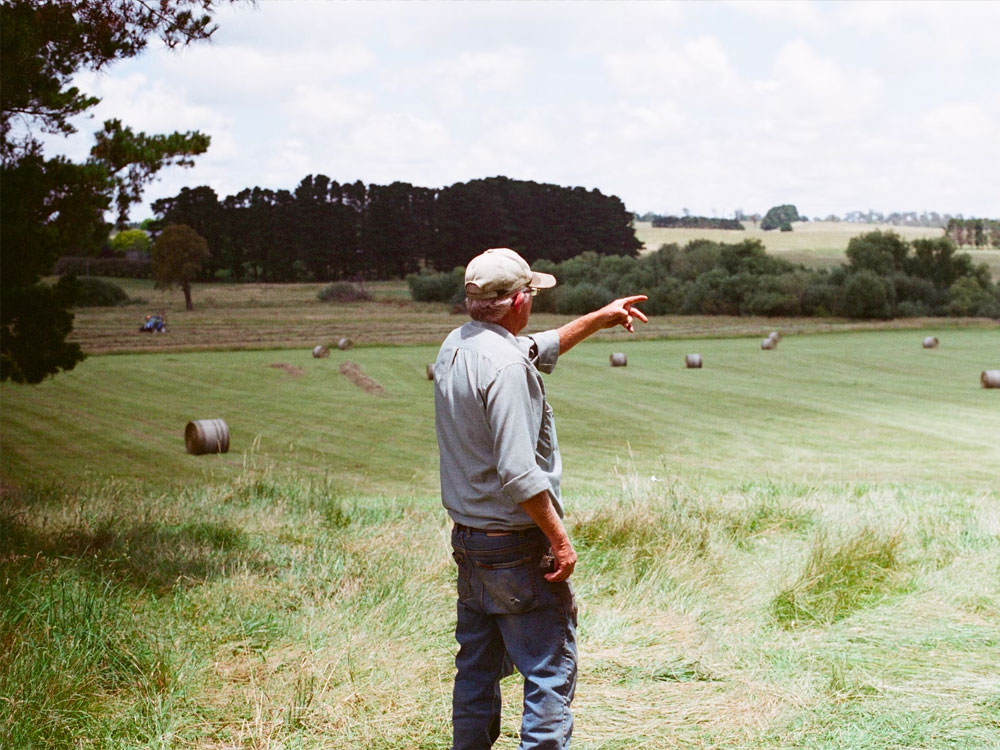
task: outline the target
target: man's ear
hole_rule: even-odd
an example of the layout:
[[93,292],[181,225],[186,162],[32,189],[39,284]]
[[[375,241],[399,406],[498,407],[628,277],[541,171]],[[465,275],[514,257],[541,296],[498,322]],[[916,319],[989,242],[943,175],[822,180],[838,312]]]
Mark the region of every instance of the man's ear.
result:
[[523,304],[524,298],[524,294],[523,290],[518,292],[513,301],[513,305],[514,310],[518,311]]

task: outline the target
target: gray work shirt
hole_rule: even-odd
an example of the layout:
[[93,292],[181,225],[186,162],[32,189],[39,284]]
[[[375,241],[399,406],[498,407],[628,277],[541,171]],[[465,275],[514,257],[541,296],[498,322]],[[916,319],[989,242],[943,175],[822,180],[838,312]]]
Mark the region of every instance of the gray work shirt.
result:
[[453,521],[475,528],[494,530],[530,528],[536,524],[518,504],[548,489],[558,515],[563,515],[559,492],[561,462],[553,417],[539,372],[552,372],[559,354],[559,338],[557,330],[517,337],[499,325],[472,320],[451,332],[443,343],[434,366],[436,422],[443,503]]

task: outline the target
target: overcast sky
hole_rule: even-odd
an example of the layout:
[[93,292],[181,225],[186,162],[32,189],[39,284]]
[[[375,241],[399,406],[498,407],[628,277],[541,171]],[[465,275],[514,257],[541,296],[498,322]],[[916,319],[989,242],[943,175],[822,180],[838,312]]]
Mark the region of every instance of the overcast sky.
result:
[[[863,2],[342,2],[262,0],[221,10],[213,42],[171,52],[154,44],[143,56],[79,80],[82,89],[103,98],[92,122],[80,123],[81,135],[61,145],[71,156],[84,156],[101,121],[114,116],[149,134],[194,129],[210,134],[213,144],[192,169],[170,168],[145,192],[148,200],[177,193],[184,186],[210,185],[221,198],[252,186],[292,190],[307,174],[324,174],[340,182],[390,183],[398,180],[432,188],[494,175],[598,190],[621,197],[629,210],[730,216],[737,209],[762,212],[774,204],[791,203],[812,217],[858,209],[921,210],[1000,217],[1000,2]],[[150,215],[144,206],[133,210],[135,221]]]

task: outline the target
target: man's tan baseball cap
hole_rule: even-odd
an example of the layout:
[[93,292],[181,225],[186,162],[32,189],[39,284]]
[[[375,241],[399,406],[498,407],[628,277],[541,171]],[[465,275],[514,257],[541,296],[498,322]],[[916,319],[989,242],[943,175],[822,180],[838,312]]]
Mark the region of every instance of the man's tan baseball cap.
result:
[[466,295],[469,299],[480,300],[500,298],[525,288],[542,289],[554,287],[557,282],[552,274],[533,272],[526,261],[516,252],[508,248],[492,248],[473,258],[466,267],[465,280]]

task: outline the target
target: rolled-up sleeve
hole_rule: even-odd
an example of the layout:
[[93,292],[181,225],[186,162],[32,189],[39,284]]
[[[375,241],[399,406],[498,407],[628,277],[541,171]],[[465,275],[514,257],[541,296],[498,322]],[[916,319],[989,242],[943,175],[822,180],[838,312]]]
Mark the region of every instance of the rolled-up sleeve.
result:
[[553,371],[559,356],[560,346],[558,330],[553,329],[548,331],[532,334],[528,337],[535,345],[537,352],[531,363],[540,371],[548,374]]
[[527,365],[513,364],[500,369],[486,391],[486,414],[492,437],[494,459],[504,495],[514,503],[521,503],[539,493],[550,489],[550,480],[538,465],[536,458],[536,447],[544,413],[544,394],[538,377]]

